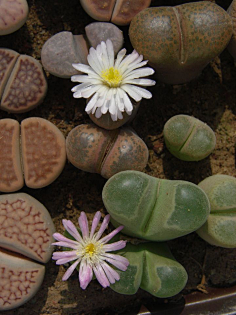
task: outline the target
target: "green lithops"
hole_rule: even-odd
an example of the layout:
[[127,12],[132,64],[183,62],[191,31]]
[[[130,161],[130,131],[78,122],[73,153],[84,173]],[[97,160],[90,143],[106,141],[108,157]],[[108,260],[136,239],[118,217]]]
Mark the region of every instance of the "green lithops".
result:
[[218,174],[208,177],[198,184],[206,193],[209,199],[211,208],[210,214],[207,221],[205,223],[201,228],[197,230],[198,235],[210,244],[223,247],[230,248],[236,248],[236,178],[231,176]]
[[130,295],[134,294],[141,288],[155,296],[161,298],[165,298],[173,296],[177,294],[185,287],[188,277],[187,273],[183,266],[175,260],[167,245],[163,243],[153,243],[149,242],[144,244],[134,245],[128,244],[124,249],[117,252],[129,260],[129,264],[128,269],[124,272],[117,270],[120,276],[120,280],[110,286],[111,288],[118,293]]
[[169,119],[165,124],[163,133],[166,145],[169,151],[176,157],[182,160],[187,161],[198,161],[203,159],[209,155],[214,149],[216,144],[216,139],[214,131],[205,123],[193,117],[186,115],[176,115]]
[[204,224],[210,212],[209,200],[203,190],[196,185],[186,181],[158,179],[141,172],[135,171],[125,171],[117,174],[108,180],[103,189],[103,201],[107,210],[111,216],[112,222],[115,226],[124,225],[123,233],[145,239],[155,241],[163,241],[173,239],[190,233],[196,230]]

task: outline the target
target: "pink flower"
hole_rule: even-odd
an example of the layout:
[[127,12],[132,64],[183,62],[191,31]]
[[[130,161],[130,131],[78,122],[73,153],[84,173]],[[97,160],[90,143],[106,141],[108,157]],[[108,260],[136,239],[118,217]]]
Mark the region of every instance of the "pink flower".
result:
[[123,271],[127,269],[129,262],[126,258],[116,254],[110,254],[111,251],[116,251],[125,247],[127,242],[123,240],[107,244],[113,237],[123,229],[123,225],[117,228],[105,237],[101,238],[102,235],[109,223],[110,215],[106,215],[97,234],[95,231],[101,218],[101,214],[98,210],[94,216],[90,233],[89,232],[88,221],[85,213],[83,211],[78,220],[80,229],[83,235],[81,236],[74,224],[69,220],[62,220],[64,226],[67,231],[75,240],[71,240],[59,233],[54,233],[53,236],[58,242],[51,244],[53,245],[66,247],[72,249],[66,251],[53,253],[52,259],[56,260],[56,264],[59,265],[74,261],[72,265],[67,270],[62,279],[64,281],[68,279],[78,264],[80,264],[79,273],[79,281],[82,289],[86,289],[86,288],[92,279],[94,273],[98,281],[103,287],[107,287],[120,279],[119,274],[109,265],[112,265]]

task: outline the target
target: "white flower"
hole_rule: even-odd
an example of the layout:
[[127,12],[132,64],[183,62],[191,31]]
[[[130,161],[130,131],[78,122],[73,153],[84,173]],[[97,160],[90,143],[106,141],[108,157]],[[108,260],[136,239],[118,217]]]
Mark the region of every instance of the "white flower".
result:
[[78,265],[80,263],[79,276],[80,285],[82,289],[86,289],[86,288],[92,279],[94,273],[100,284],[104,287],[110,286],[110,283],[113,283],[120,278],[119,274],[110,266],[110,264],[123,271],[127,269],[129,262],[125,257],[115,254],[110,254],[111,251],[116,251],[125,247],[127,242],[123,240],[107,244],[124,226],[121,226],[117,228],[105,237],[101,238],[102,235],[109,223],[110,215],[106,215],[98,232],[94,233],[101,218],[101,213],[98,211],[95,215],[92,224],[90,234],[89,231],[87,218],[85,213],[81,212],[79,219],[79,225],[83,236],[81,236],[74,224],[69,220],[63,219],[62,221],[64,226],[67,231],[74,239],[73,241],[59,233],[54,233],[53,236],[58,242],[51,244],[54,245],[61,246],[72,249],[66,251],[53,253],[52,259],[56,260],[57,265],[65,264],[69,262],[75,261],[68,269],[61,280],[67,280]]
[[145,77],[153,74],[154,70],[148,67],[140,68],[146,65],[148,61],[143,61],[143,56],[138,54],[135,50],[129,55],[125,57],[126,49],[123,49],[118,53],[116,61],[114,58],[114,50],[111,40],[107,40],[106,42],[101,42],[96,49],[90,48],[89,53],[87,58],[89,65],[80,64],[73,64],[74,68],[82,72],[87,73],[87,75],[75,75],[71,77],[72,82],[80,82],[80,84],[71,89],[75,98],[91,98],[86,107],[85,110],[88,114],[92,113],[98,118],[109,112],[113,121],[116,121],[123,118],[122,112],[126,112],[129,116],[132,113],[133,107],[130,97],[138,102],[143,98],[149,99],[153,96],[150,92],[139,86],[150,86],[155,85],[155,81],[148,79],[143,79],[140,77]]

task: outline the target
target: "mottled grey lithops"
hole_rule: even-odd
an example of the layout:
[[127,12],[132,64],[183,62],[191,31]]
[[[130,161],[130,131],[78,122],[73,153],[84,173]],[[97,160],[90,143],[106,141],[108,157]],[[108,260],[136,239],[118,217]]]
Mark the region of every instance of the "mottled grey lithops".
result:
[[39,105],[43,100],[47,91],[47,82],[40,63],[32,57],[27,55],[21,55],[12,50],[4,48],[0,48],[0,100],[1,98],[0,108],[11,113],[22,113],[30,110]]
[[233,25],[233,32],[232,37],[227,48],[228,48],[229,51],[234,58],[234,59],[236,63],[236,0],[233,0],[230,6],[227,11],[230,16],[231,16]]
[[6,35],[14,32],[24,25],[27,19],[28,15],[28,10],[29,12],[27,1],[25,0],[1,0],[0,3],[0,35]]
[[214,149],[216,144],[216,139],[215,134],[211,128],[206,124],[199,120],[193,117],[186,115],[176,115],[169,119],[166,123],[164,127],[164,137],[166,145],[169,151],[176,157],[182,160],[187,161],[198,161],[203,159],[209,155]]
[[108,178],[121,171],[129,169],[143,170],[147,163],[148,159],[148,149],[144,142],[129,128],[123,128],[110,131],[97,127],[94,125],[80,125],[71,130],[66,140],[66,147],[68,160],[75,166],[80,169],[88,172],[101,174],[103,177]]
[[58,77],[65,78],[70,78],[73,74],[78,74],[78,70],[74,69],[72,65],[74,63],[80,63],[87,64],[88,47],[86,41],[82,35],[74,35],[70,32],[64,31],[54,35],[46,41],[42,48],[41,54],[41,58],[44,69],[50,73]]

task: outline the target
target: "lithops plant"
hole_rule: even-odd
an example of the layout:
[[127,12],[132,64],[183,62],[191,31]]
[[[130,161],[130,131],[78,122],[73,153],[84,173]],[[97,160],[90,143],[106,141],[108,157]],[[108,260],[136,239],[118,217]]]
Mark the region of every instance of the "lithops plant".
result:
[[[51,218],[46,208],[38,201],[32,197],[24,193],[0,195],[0,310],[6,310],[15,308],[27,302],[38,290],[43,280],[45,271],[45,267],[41,264],[34,262],[33,260],[42,263],[48,262],[51,256],[53,248],[51,244],[53,241],[53,235],[55,228]],[[9,250],[11,250],[6,252],[3,248]],[[19,252],[20,256],[15,254]]]
[[129,169],[142,170],[146,166],[148,159],[148,151],[147,147],[141,138],[138,137],[135,132],[130,129],[125,127],[123,128],[110,131],[94,126],[96,125],[83,124],[85,125],[80,125],[71,130],[66,140],[66,148],[68,160],[76,167],[82,170],[93,173],[100,173],[104,178],[109,178],[113,175],[121,171]]
[[96,20],[101,21],[110,21],[115,24],[120,25],[128,25],[134,16],[144,9],[150,6],[151,0],[80,0],[81,4],[84,9],[90,16]]
[[25,179],[25,184],[31,188],[41,188],[46,186],[53,182],[60,174],[64,167],[66,160],[65,138],[57,127],[45,119],[34,117],[23,120],[20,127],[18,122],[12,119],[4,119],[0,120],[0,155],[1,159],[0,164],[0,191],[5,192],[11,192],[21,189]]
[[215,134],[211,128],[206,124],[199,120],[193,117],[186,115],[176,115],[169,119],[165,124],[163,133],[166,145],[169,151],[176,157],[182,160],[187,161],[198,161],[203,159],[209,155],[214,149],[216,144],[216,139]]
[[173,296],[177,294],[185,287],[188,277],[187,273],[183,266],[176,261],[166,244],[162,243],[147,242],[139,245],[132,245],[128,243],[124,249],[118,251],[117,253],[125,257],[129,260],[129,264],[128,268],[125,272],[117,271],[120,276],[120,280],[111,285],[111,289],[121,294],[127,294],[129,295],[134,294],[141,288],[155,296],[161,298],[165,298]]
[[24,25],[27,19],[28,15],[28,10],[29,12],[27,1],[25,0],[1,0],[0,3],[0,35],[6,35],[14,32]]
[[233,25],[233,32],[232,37],[227,48],[228,48],[229,51],[234,58],[234,59],[236,63],[236,0],[233,0],[230,6],[227,11],[230,16],[231,16]]
[[43,100],[47,91],[47,82],[43,72],[41,64],[37,60],[30,56],[25,55],[21,55],[12,50],[4,48],[0,48],[0,101],[1,99],[0,108],[1,109],[11,113],[21,113],[29,111],[39,105]]
[[209,177],[205,179],[199,183],[199,187],[203,189],[209,198],[211,210],[208,218],[204,225],[199,229],[197,231],[198,235],[210,244],[223,247],[230,248],[236,248],[236,178],[232,176],[218,174]]
[[163,241],[173,239],[190,233],[196,230],[204,224],[210,212],[210,206],[209,201],[204,191],[196,185],[187,181],[158,179],[137,171],[125,171],[117,174],[108,180],[103,189],[102,196],[105,207],[110,214],[113,225],[124,225],[123,233],[132,236],[154,241]]
[[129,30],[130,39],[133,47],[149,61],[150,65],[156,69],[156,76],[160,81],[171,84],[179,84],[187,82],[199,76],[204,68],[212,59],[220,54],[226,47],[232,35],[232,22],[230,16],[220,6],[208,1],[201,1],[199,2],[193,2],[180,5],[173,7],[154,7],[148,8],[137,14],[131,22]]

